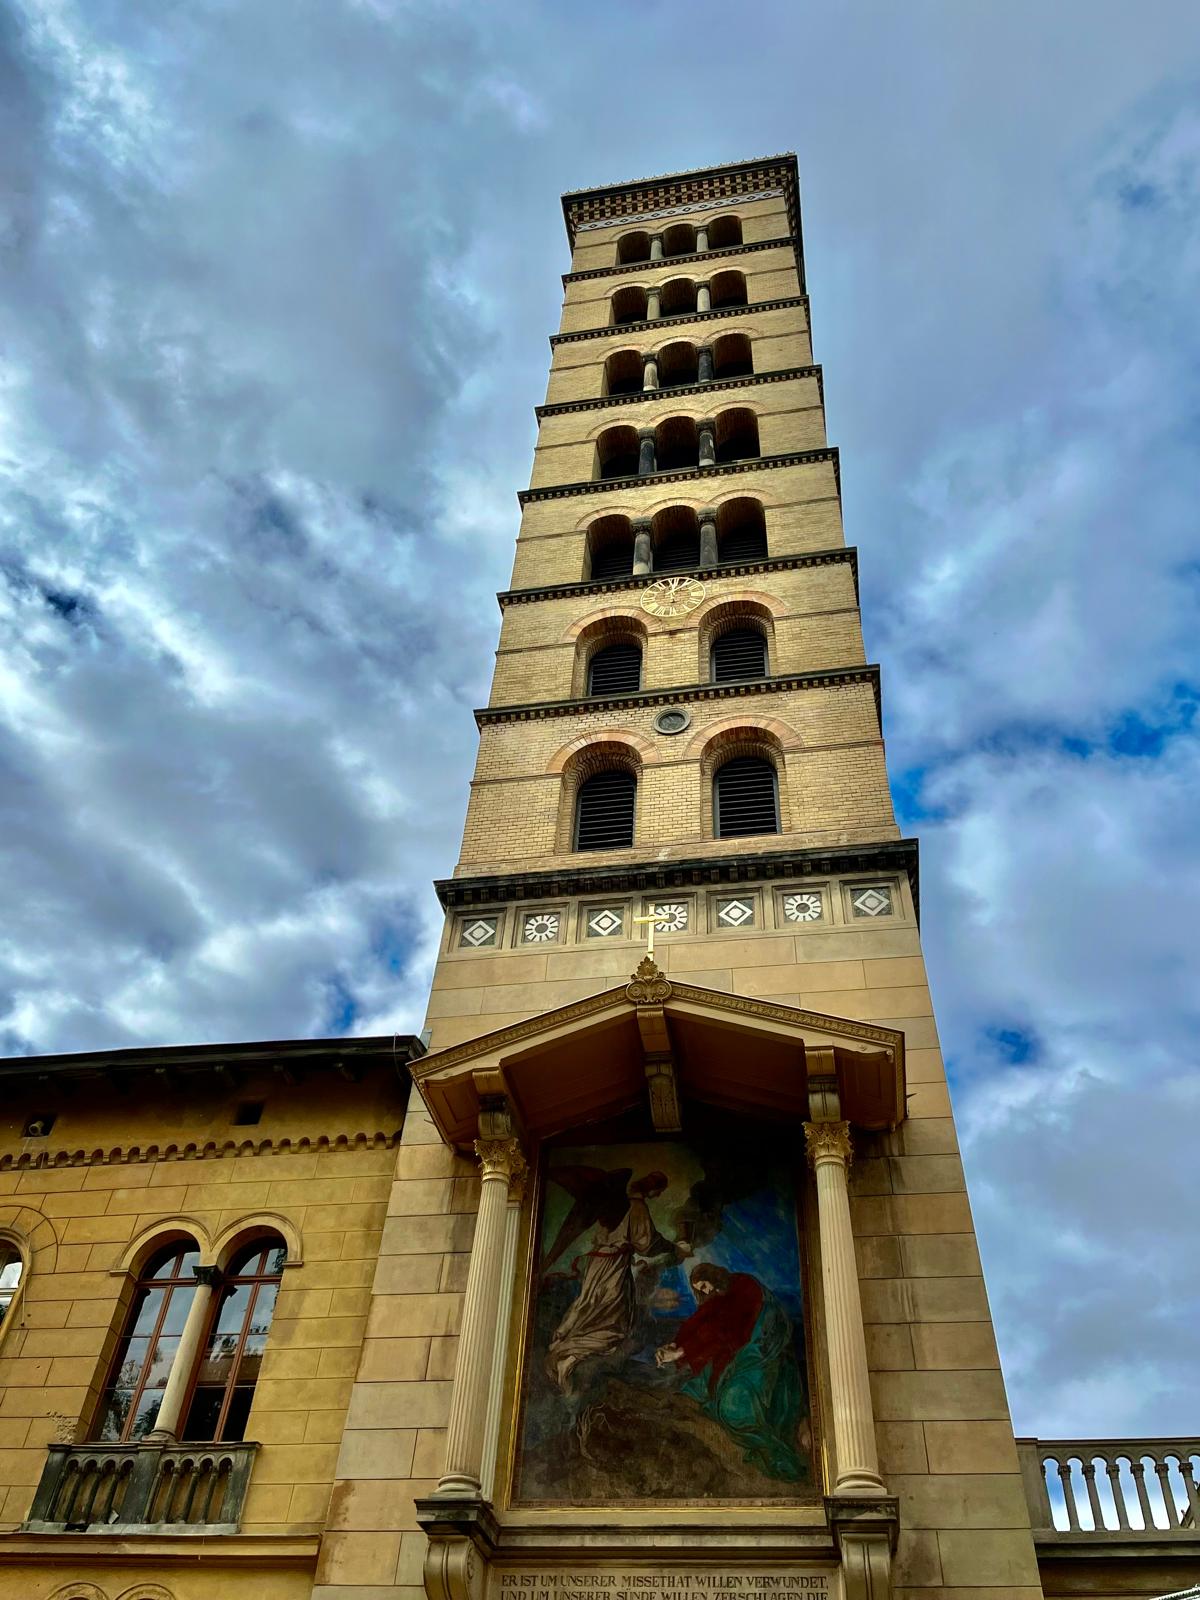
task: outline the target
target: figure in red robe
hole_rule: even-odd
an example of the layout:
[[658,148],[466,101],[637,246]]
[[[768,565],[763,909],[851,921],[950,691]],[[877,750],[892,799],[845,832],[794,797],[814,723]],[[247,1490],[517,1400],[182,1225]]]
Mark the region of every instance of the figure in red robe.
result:
[[792,1325],[778,1300],[764,1284],[749,1274],[732,1272],[710,1262],[695,1266],[689,1277],[698,1309],[681,1324],[672,1342],[656,1351],[656,1364],[687,1374],[680,1391],[698,1402],[706,1415],[721,1425],[742,1448],[744,1459],[769,1476],[794,1483],[805,1474],[797,1438],[803,1410],[803,1390],[795,1351]]

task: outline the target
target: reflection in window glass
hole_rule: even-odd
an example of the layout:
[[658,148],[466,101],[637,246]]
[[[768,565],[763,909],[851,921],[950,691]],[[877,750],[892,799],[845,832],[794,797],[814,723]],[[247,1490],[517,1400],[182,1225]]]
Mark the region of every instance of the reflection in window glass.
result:
[[7,1247],[0,1245],[0,1260],[3,1264],[0,1268],[0,1321],[6,1315],[20,1285],[23,1267],[23,1263],[20,1256]]
[[286,1247],[276,1240],[259,1241],[239,1253],[230,1264],[202,1349],[193,1394],[182,1437],[191,1440],[236,1441],[243,1439],[286,1259]]
[[107,1383],[94,1433],[98,1441],[125,1442],[143,1438],[154,1426],[179,1343],[179,1338],[196,1289],[194,1270],[200,1260],[197,1248],[184,1240],[151,1258],[137,1283],[121,1343]]

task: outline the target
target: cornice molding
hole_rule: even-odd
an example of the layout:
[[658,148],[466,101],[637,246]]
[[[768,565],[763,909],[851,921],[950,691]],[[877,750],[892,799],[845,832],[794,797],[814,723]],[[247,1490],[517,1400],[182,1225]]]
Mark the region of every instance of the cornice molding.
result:
[[552,348],[559,345],[584,341],[620,333],[630,333],[669,326],[731,318],[759,312],[803,306],[808,320],[809,296],[803,295],[753,302],[743,305],[713,309],[705,312],[690,311],[675,315],[554,334],[549,339]]
[[829,462],[833,465],[836,484],[840,495],[840,456],[837,446],[827,446],[819,449],[781,453],[706,466],[608,479],[592,480],[518,491],[518,500],[520,505],[593,493],[604,493],[753,472],[789,466]]
[[0,1171],[48,1171],[80,1166],[112,1166],[140,1164],[152,1161],[190,1161],[273,1154],[297,1154],[330,1153],[392,1148],[400,1141],[401,1130],[345,1135],[273,1139],[211,1140],[202,1143],[133,1145],[106,1149],[82,1149],[0,1154]]
[[625,405],[640,404],[733,389],[807,378],[816,378],[822,405],[824,400],[822,367],[818,364],[788,369],[780,369],[723,379],[719,378],[700,383],[664,387],[625,394],[594,397],[582,400],[561,402],[536,406],[535,413],[538,419],[576,412],[606,409]]
[[684,858],[676,861],[651,860],[601,865],[580,860],[563,869],[465,876],[435,881],[434,887],[445,910],[579,895],[657,892],[720,884],[889,871],[906,873],[919,917],[919,854],[915,838],[882,843],[848,844]]
[[[747,561],[723,563],[714,568],[695,568],[691,575],[706,581],[849,562],[852,569],[856,600],[858,596],[858,547],[846,546],[832,549]],[[579,596],[636,591],[658,580],[663,574],[651,572],[645,575],[629,575],[618,578],[598,579],[502,591],[496,595],[502,612],[508,605]]]
[[861,683],[870,684],[873,688],[878,716],[880,712],[880,669],[875,663],[860,666],[829,668],[810,672],[770,676],[728,683],[708,683],[660,688],[610,696],[481,708],[473,712],[478,728],[496,724],[699,701],[738,698],[791,691],[832,688]]
[[692,263],[773,249],[793,247],[797,241],[790,234],[771,239],[727,246],[675,256],[587,269],[561,275],[564,288],[572,283],[597,279],[603,277],[632,275],[660,268]]

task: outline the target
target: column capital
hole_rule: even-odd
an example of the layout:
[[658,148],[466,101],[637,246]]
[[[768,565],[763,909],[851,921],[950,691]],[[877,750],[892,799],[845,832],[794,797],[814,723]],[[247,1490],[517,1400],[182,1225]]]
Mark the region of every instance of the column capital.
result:
[[852,1155],[849,1123],[844,1121],[827,1121],[823,1122],[807,1122],[803,1125],[807,1152],[810,1164],[815,1167],[826,1162],[837,1162],[844,1168],[849,1166]]
[[220,1285],[222,1277],[221,1269],[215,1265],[201,1265],[193,1269],[197,1282],[209,1288],[214,1288]]
[[524,1176],[527,1164],[518,1140],[514,1137],[475,1139],[474,1149],[482,1168],[482,1174],[485,1181],[495,1178],[502,1178],[509,1183]]
[[652,440],[656,439],[656,430],[652,427],[644,427],[637,430],[639,441]]

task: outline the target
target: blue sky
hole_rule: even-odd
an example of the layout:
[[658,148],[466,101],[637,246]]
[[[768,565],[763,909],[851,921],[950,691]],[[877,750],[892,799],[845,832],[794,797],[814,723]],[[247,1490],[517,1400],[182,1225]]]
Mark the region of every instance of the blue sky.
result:
[[901,820],[922,837],[925,938],[1015,1418],[1027,1433],[1173,1432],[1195,1419],[1197,1048],[1200,506],[1200,16],[1193,2],[762,4],[731,13],[713,3],[467,6],[336,0],[268,4],[20,0],[0,12],[0,840],[7,889],[0,941],[0,1047],[5,1053],[419,1027],[439,915],[428,881],[452,866],[512,541],[567,258],[556,197],[562,189],[795,148],[800,157],[816,358],[824,364],[831,438],[842,447],[847,536],[861,548],[867,651],[884,665],[886,728]]

